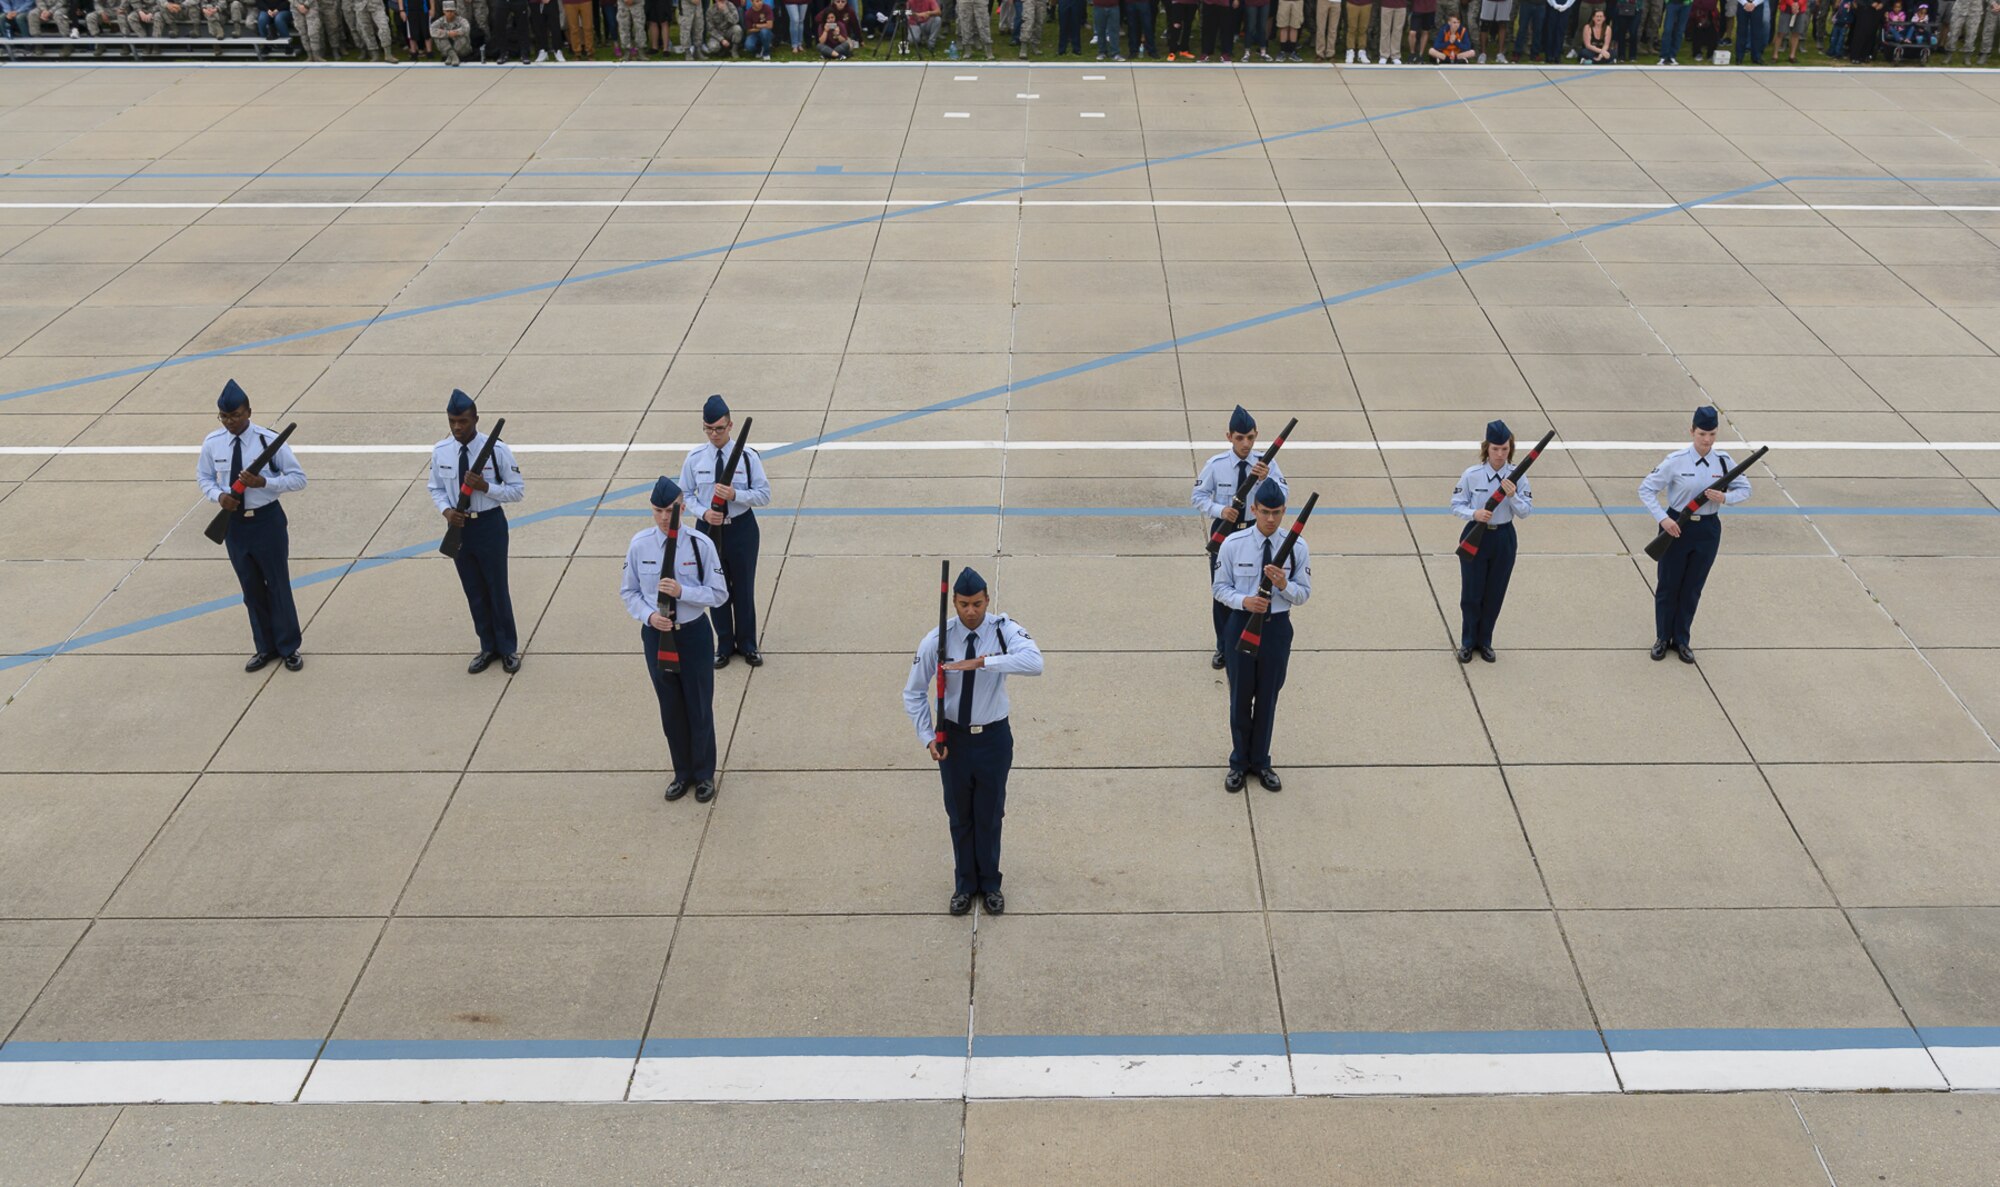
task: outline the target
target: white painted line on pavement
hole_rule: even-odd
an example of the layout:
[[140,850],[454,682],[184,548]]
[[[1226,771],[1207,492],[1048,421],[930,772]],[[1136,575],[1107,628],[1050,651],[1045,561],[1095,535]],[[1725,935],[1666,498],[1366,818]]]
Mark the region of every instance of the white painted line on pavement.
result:
[[1620,1090],[1609,1056],[1600,1052],[1412,1053],[1293,1054],[1292,1059],[1298,1093],[1306,1095],[1437,1094],[1445,1084],[1455,1094],[1611,1093]]
[[967,1063],[965,1056],[919,1055],[856,1056],[851,1054],[796,1056],[641,1057],[632,1080],[630,1100],[851,1100],[961,1100]]
[[[879,209],[936,206],[950,199],[762,198],[710,199],[498,199],[290,201],[121,201],[97,199],[66,201],[0,201],[0,210],[247,210],[677,208],[848,208]],[[1657,211],[1675,208],[1681,204],[1660,202],[1344,200],[1271,199],[1067,199],[994,198],[956,202],[955,206],[1028,208],[1287,209],[1412,209]],[[2000,212],[2000,204],[1887,204],[1732,201],[1686,202],[1687,210],[1724,210],[1769,213],[1854,213],[1927,214]],[[944,118],[971,118],[970,112],[944,112]],[[1103,112],[1082,112],[1081,118],[1106,118]]]
[[314,1062],[308,1058],[267,1059],[0,1061],[0,1105],[50,1105],[130,1103],[287,1102],[294,1099]]
[[1792,1050],[1675,1050],[1613,1051],[1612,1056],[1627,1092],[1793,1090],[1822,1091],[1893,1090],[1944,1090],[1949,1087],[1925,1047],[1911,1047]]
[[304,1102],[535,1101],[622,1101],[632,1072],[633,1059],[627,1058],[581,1058],[353,1059],[323,1058],[315,1067],[299,1098]]
[[[1199,440],[1108,441],[1078,440],[866,440],[852,439],[797,446],[797,451],[902,453],[907,452],[1049,451],[1142,452],[1220,452],[1223,442]],[[2000,441],[1755,441],[1722,443],[1732,453],[1763,446],[1783,452],[2000,452]],[[199,453],[199,444],[183,445],[48,445],[0,446],[0,456],[173,456]],[[1472,447],[1468,440],[1341,441],[1285,441],[1286,451],[1387,452],[1462,451]],[[507,443],[515,454],[686,453],[698,446],[678,443]],[[359,455],[430,455],[433,443],[387,444],[305,444],[291,446],[296,454]],[[1548,447],[1549,452],[1666,452],[1681,447],[1681,441],[1597,440],[1558,441]],[[761,442],[761,449],[792,448],[790,442]]]

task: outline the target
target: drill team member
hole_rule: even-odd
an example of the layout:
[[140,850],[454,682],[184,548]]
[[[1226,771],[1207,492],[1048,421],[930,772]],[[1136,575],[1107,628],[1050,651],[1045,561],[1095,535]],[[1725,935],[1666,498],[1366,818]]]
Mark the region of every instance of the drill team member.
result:
[[[1231,448],[1213,456],[1204,463],[1193,488],[1190,504],[1203,515],[1204,532],[1218,519],[1225,521],[1225,530],[1233,534],[1248,525],[1247,517],[1230,506],[1240,492],[1248,508],[1250,491],[1267,478],[1277,481],[1281,490],[1288,492],[1288,484],[1274,461],[1269,467],[1250,456],[1258,438],[1255,419],[1241,406],[1237,404],[1227,425],[1227,438]],[[1226,608],[1218,601],[1211,605],[1215,647],[1211,660],[1212,670],[1225,668],[1225,656],[1235,640],[1233,633],[1225,639]],[[1211,557],[1211,580],[1217,573],[1215,558]]]
[[[524,496],[524,481],[508,445],[499,441],[483,470],[471,469],[489,439],[477,429],[478,413],[474,401],[460,390],[454,390],[446,407],[450,435],[435,445],[428,487],[432,498],[447,523],[461,527],[461,547],[454,560],[480,643],[480,651],[467,667],[470,674],[482,673],[497,658],[507,674],[520,668],[518,639],[508,579],[509,526],[501,504],[517,502]],[[461,485],[473,488],[468,511],[461,515],[457,507]]]
[[[1231,794],[1243,790],[1247,771],[1255,771],[1263,788],[1280,792],[1283,783],[1271,765],[1270,749],[1277,701],[1286,677],[1293,634],[1289,611],[1309,599],[1311,571],[1306,541],[1300,536],[1283,568],[1272,563],[1279,548],[1287,494],[1274,477],[1265,479],[1255,490],[1253,530],[1235,533],[1224,541],[1218,553],[1213,588],[1214,599],[1228,610],[1227,628],[1230,644],[1227,650],[1232,748],[1223,788]],[[1254,613],[1267,612],[1256,655],[1244,655],[1235,645]],[[1259,596],[1260,583],[1268,578],[1273,588],[1270,597]]]
[[[1656,639],[1649,655],[1657,662],[1672,648],[1684,663],[1696,662],[1691,646],[1691,627],[1708,574],[1718,553],[1721,536],[1720,513],[1723,507],[1748,500],[1752,489],[1747,477],[1739,476],[1723,491],[1706,489],[1735,465],[1727,452],[1714,447],[1720,418],[1713,405],[1696,408],[1690,431],[1692,445],[1669,454],[1637,488],[1642,505],[1674,541],[1658,562],[1655,597]],[[1674,512],[1700,498],[1704,504],[1684,528],[1675,523]]]
[[[1496,419],[1486,426],[1481,462],[1465,471],[1454,489],[1450,505],[1452,513],[1462,520],[1489,525],[1474,557],[1459,552],[1462,624],[1458,660],[1467,664],[1475,652],[1486,662],[1496,662],[1491,639],[1505,597],[1517,554],[1517,542],[1513,522],[1532,514],[1532,491],[1525,477],[1517,485],[1511,478],[1515,441],[1505,422]],[[1496,487],[1506,496],[1489,512],[1485,506]]]
[[[301,632],[288,570],[288,523],[278,497],[305,488],[307,479],[287,444],[256,474],[243,471],[276,435],[252,422],[248,396],[233,379],[227,381],[217,402],[222,427],[208,434],[200,452],[196,478],[205,499],[235,513],[230,520],[224,545],[240,585],[253,636],[254,653],[244,670],[253,673],[281,656],[286,670],[299,671]],[[246,489],[240,498],[230,490],[240,474]]]
[[[714,800],[717,750],[713,716],[713,637],[704,612],[725,602],[728,595],[715,549],[707,538],[682,526],[672,562],[665,565],[670,510],[683,499],[680,487],[671,478],[660,476],[651,495],[654,525],[635,534],[628,545],[619,593],[630,615],[642,625],[643,656],[659,702],[663,731],[668,741],[674,772],[663,798],[674,802],[692,788],[698,803]],[[657,660],[662,632],[672,629],[680,660],[678,673],[661,673]],[[671,623],[658,611],[661,592],[676,599],[675,616]]]
[[[1038,647],[1026,631],[1003,615],[988,615],[989,597],[985,579],[968,567],[954,581],[951,600],[956,616],[945,624],[945,639],[934,629],[922,639],[903,692],[904,707],[915,726],[919,742],[939,765],[955,863],[955,889],[948,903],[951,915],[969,913],[974,894],[981,894],[987,914],[1001,914],[1005,908],[999,864],[1007,782],[1013,755],[1006,676],[1040,676],[1045,665]],[[945,671],[943,745],[937,744],[929,694],[941,662]]]
[[[739,651],[752,668],[763,664],[756,633],[755,580],[761,533],[752,508],[770,505],[771,489],[760,456],[746,444],[731,485],[719,485],[728,461],[733,423],[728,406],[720,395],[711,395],[703,406],[703,431],[709,443],[692,450],[681,467],[679,482],[699,516],[698,530],[715,544],[726,582],[729,600],[711,613],[715,635],[715,668],[723,668]],[[710,510],[713,495],[720,493],[727,502],[721,513]]]

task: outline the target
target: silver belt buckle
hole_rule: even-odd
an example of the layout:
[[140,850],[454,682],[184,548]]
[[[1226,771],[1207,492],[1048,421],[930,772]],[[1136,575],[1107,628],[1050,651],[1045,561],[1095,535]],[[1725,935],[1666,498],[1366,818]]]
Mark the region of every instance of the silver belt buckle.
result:
[[467,519],[476,519],[479,517],[479,513],[469,511],[465,514]]
[[257,513],[253,510],[245,507],[242,514],[244,519],[254,518]]
[[975,735],[982,734],[987,727],[983,725],[971,725],[966,728],[970,734]]

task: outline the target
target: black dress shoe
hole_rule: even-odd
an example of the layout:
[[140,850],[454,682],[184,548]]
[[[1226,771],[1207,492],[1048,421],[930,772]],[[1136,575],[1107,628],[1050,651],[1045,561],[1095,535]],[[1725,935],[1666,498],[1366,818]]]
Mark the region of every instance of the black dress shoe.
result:
[[1651,659],[1655,661],[1663,660],[1669,648],[1667,640],[1656,640],[1649,653]]
[[1480,657],[1484,662],[1491,663],[1496,663],[1496,656],[1490,645],[1481,645],[1477,650]]
[[1456,653],[1457,660],[1462,664],[1469,664],[1473,655],[1474,649],[1469,646],[1463,646],[1458,649]]
[[752,668],[761,667],[764,661],[760,652],[750,650],[746,650],[741,653],[745,663]]
[[1686,664],[1692,664],[1696,662],[1696,657],[1690,646],[1684,642],[1675,645],[1676,652],[1680,660]]
[[997,915],[1005,913],[1005,901],[1003,895],[999,890],[987,892],[983,895],[983,905],[986,913],[990,915]]
[[1226,664],[1223,654],[1219,649],[1213,653],[1211,660],[1211,667],[1215,670],[1220,670],[1224,668]]
[[971,895],[963,893],[954,893],[949,902],[949,913],[954,916],[963,916],[971,912],[972,902]]
[[499,658],[504,672],[510,674],[517,672],[521,665],[521,660],[518,654],[502,654]]
[[269,653],[260,652],[253,655],[246,663],[244,668],[244,672],[256,672],[269,664],[276,657]]
[[690,785],[687,781],[676,779],[668,785],[665,790],[664,799],[668,802],[673,802],[683,797],[689,789]]
[[[294,653],[283,657],[283,665],[286,670],[296,672],[303,668],[303,659],[299,654]],[[1688,662],[1692,662],[1691,655]]]
[[1243,771],[1231,768],[1227,773],[1223,782],[1223,786],[1226,792],[1233,793],[1241,792],[1245,784],[1245,775]]
[[726,654],[717,656],[714,662],[715,669],[719,670],[728,666],[731,660],[732,656]]
[[712,779],[699,781],[694,788],[694,797],[697,803],[709,803],[716,797],[716,785]]
[[481,651],[469,664],[467,670],[468,674],[478,674],[486,670],[497,657],[495,653],[487,651]]
[[1260,783],[1268,792],[1280,792],[1283,786],[1282,781],[1276,771],[1270,768],[1266,768],[1257,773]]

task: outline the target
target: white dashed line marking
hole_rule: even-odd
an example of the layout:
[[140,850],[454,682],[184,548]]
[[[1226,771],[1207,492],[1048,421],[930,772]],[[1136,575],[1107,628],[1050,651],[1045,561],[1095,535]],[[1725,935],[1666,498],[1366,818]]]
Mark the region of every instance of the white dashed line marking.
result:
[[954,81],[978,81],[978,76],[954,76]]
[[1040,98],[1040,94],[1030,93],[1017,93],[1016,98],[1019,99],[1036,99]]
[[1105,118],[1105,113],[1101,112],[1083,112],[1079,114],[1081,118]]
[[1086,75],[1081,77],[1083,81],[1101,81],[1105,80],[1106,76],[1098,75]]
[[970,118],[970,112],[944,112],[944,118],[959,118],[961,119]]

